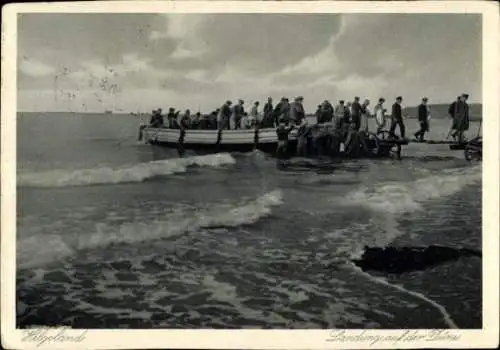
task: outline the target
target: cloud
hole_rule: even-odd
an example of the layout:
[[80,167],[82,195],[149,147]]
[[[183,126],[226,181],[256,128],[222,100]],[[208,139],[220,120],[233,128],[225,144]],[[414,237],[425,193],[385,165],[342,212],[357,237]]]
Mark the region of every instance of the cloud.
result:
[[[353,95],[366,96],[374,100],[382,95],[389,99],[402,94],[409,103],[417,103],[423,94],[435,101],[445,102],[463,90],[470,92],[473,99],[481,100],[481,20],[479,15],[381,14],[77,14],[23,14],[19,20],[18,41],[19,66],[18,87],[20,91],[43,91],[43,96],[52,95],[47,101],[53,109],[72,104],[76,109],[83,104],[99,109],[111,99],[122,108],[155,108],[165,103],[187,108],[189,104],[215,108],[226,99],[243,98],[247,101],[266,98],[269,94],[276,97],[304,95],[308,110],[324,99],[351,99]],[[30,99],[22,99],[21,107],[33,105]],[[63,103],[63,96],[72,96]]]

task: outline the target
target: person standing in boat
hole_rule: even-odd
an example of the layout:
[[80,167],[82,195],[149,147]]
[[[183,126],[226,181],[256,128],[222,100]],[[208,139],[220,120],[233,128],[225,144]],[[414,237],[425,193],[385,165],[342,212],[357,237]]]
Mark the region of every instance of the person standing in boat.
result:
[[429,124],[430,110],[427,103],[428,103],[428,97],[423,97],[421,103],[418,107],[418,120],[420,128],[415,134],[414,133],[416,139],[420,142],[424,141],[424,139],[425,133],[429,131]]
[[244,113],[244,114],[240,121],[240,129],[250,129],[251,127],[250,116],[249,118],[248,113]]
[[200,129],[201,115],[201,113],[199,112],[197,112],[192,120],[191,127],[193,129]]
[[192,120],[191,119],[191,114],[189,109],[187,109],[184,114],[180,119],[179,125],[181,130],[183,130],[190,129],[191,127]]
[[271,97],[268,97],[267,102],[264,106],[263,111],[263,119],[261,125],[264,128],[266,128],[274,126],[273,110],[273,101]]
[[157,109],[159,110],[153,110],[152,113],[151,117],[150,122],[151,127],[156,128],[158,128],[162,126],[163,124],[163,118],[161,115],[161,109]]
[[322,105],[318,105],[315,113],[316,119],[316,123],[318,124],[322,123]]
[[283,105],[285,101],[285,97],[282,97],[280,101],[275,107],[273,113],[274,120],[276,127],[278,127],[282,115]]
[[259,119],[259,113],[258,108],[260,103],[258,102],[260,101],[255,101],[253,106],[252,107],[250,112],[250,116],[249,120],[250,120],[252,125],[251,126],[252,128],[260,122]]
[[288,128],[286,125],[286,121],[282,118],[276,130],[278,141],[277,149],[276,154],[278,158],[279,159],[283,159],[286,155],[288,144],[289,138],[288,140],[289,133],[293,130],[294,126],[292,123]]
[[351,103],[349,102],[348,101],[345,107],[344,112],[343,123],[346,125],[350,125],[351,121]]
[[289,124],[290,122],[290,111],[291,107],[290,106],[289,99],[287,98],[285,98],[282,105],[281,112],[281,118],[283,118],[284,119],[286,124]]
[[374,109],[375,119],[377,127],[377,134],[379,133],[385,128],[386,124],[385,111],[386,111],[383,105],[385,101],[385,99],[383,98],[379,98],[378,102]]
[[290,106],[290,120],[293,124],[297,125],[301,124],[301,122],[305,117],[304,109],[302,104],[303,98],[302,96],[298,96]]
[[339,100],[339,102],[337,106],[335,108],[334,115],[335,121],[335,125],[341,128],[342,128],[343,121],[345,116],[345,112],[346,106],[344,105],[345,101],[343,100]]
[[363,103],[363,104],[360,105],[360,119],[358,131],[365,135],[369,132],[368,120],[370,113],[369,109],[368,108],[370,103],[369,99],[365,99]]
[[393,134],[395,133],[396,126],[399,126],[400,134],[401,138],[404,139],[405,137],[405,127],[404,123],[403,118],[402,106],[401,106],[403,99],[401,96],[396,97],[396,101],[392,106],[391,120],[390,133]]
[[325,100],[322,105],[322,119],[321,123],[331,123],[334,118],[334,109],[331,103],[327,100]]
[[231,109],[232,102],[228,100],[221,107],[218,113],[217,118],[218,129],[221,130],[228,130],[230,129],[230,125]]
[[354,130],[357,131],[360,129],[361,125],[361,110],[360,97],[356,96],[351,106],[351,122],[354,124],[353,127]]
[[178,129],[177,116],[176,111],[175,113],[175,108],[171,107],[170,107],[167,115],[168,127],[172,129]]
[[234,129],[239,129],[241,124],[241,119],[244,115],[245,111],[244,110],[244,102],[241,98],[238,102],[238,104],[233,107],[231,120],[234,124]]

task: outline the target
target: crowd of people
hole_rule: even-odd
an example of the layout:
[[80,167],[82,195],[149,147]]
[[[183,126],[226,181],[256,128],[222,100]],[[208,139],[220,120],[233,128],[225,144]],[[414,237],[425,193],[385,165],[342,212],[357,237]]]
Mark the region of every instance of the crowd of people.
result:
[[[303,106],[304,97],[298,96],[291,102],[284,96],[275,106],[270,96],[260,112],[260,101],[255,101],[250,108],[250,113],[245,111],[245,102],[241,99],[235,104],[228,100],[221,107],[210,113],[202,115],[200,112],[193,114],[188,108],[183,114],[170,107],[165,119],[160,108],[153,111],[150,123],[152,127],[163,127],[175,129],[205,129],[220,130],[266,128],[277,128],[278,137],[283,137],[286,133],[282,130],[288,130],[288,125],[303,126],[307,124],[305,110]],[[396,128],[399,128],[399,136],[404,139],[406,135],[406,129],[404,121],[406,115],[402,96],[397,96],[392,106],[390,115],[386,115],[385,98],[379,98],[372,112],[369,108],[370,100],[366,98],[362,103],[358,95],[351,101],[340,100],[335,107],[327,100],[318,105],[315,114],[317,124],[331,124],[333,128],[345,132],[350,131],[368,133],[368,118],[374,117],[378,133],[385,129],[389,120],[389,135],[395,135]],[[452,120],[449,136],[453,137],[458,142],[463,141],[463,135],[469,126],[469,107],[467,103],[468,94],[463,93],[449,107],[448,112]],[[429,122],[431,115],[427,97],[423,97],[418,108],[417,116],[420,128],[414,135],[418,141],[423,141],[425,135],[429,130]]]

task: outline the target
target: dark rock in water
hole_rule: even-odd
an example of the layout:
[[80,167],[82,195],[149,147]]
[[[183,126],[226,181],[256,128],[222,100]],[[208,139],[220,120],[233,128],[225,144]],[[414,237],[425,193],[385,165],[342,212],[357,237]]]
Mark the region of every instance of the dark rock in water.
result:
[[454,261],[464,257],[481,257],[482,253],[476,250],[465,248],[455,248],[432,245],[425,247],[388,247],[384,248],[372,247],[365,247],[365,251],[360,259],[352,260],[355,264],[365,271],[377,271],[396,274],[422,270],[450,261]]

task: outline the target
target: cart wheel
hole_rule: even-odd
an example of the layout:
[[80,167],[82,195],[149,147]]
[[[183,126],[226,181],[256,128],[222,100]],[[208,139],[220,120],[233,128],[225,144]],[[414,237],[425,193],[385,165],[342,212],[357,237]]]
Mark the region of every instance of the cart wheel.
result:
[[366,150],[370,156],[377,157],[381,155],[380,141],[376,134],[372,133],[373,132],[368,132],[367,136],[367,140],[369,145],[367,150]]
[[401,159],[401,152],[402,148],[400,144],[395,144],[390,148],[389,152],[389,156],[392,158],[399,159],[397,160]]
[[475,147],[466,146],[466,147],[464,150],[465,159],[468,161],[478,161],[482,160],[482,153],[480,150],[473,148]]
[[400,138],[395,133],[385,130],[381,130],[375,135],[381,140],[399,140]]

